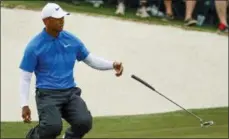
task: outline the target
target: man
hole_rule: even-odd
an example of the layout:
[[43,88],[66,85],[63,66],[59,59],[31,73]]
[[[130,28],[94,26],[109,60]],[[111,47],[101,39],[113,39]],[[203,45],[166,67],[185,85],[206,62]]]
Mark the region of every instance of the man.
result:
[[[146,9],[147,4],[147,0],[137,0],[138,6],[136,13],[136,16],[138,16],[142,18],[146,18],[151,16],[147,13],[147,7]],[[118,3],[117,8],[115,12],[116,15],[125,15],[125,3],[128,2],[137,2],[132,0],[131,1],[121,0],[117,0]]]
[[70,14],[63,10],[60,6],[54,3],[47,3],[42,10],[42,19],[46,27],[29,42],[25,50],[20,66],[22,73],[20,85],[20,90],[22,113],[22,117],[25,123],[31,122],[31,112],[28,103],[29,90],[32,73],[34,72],[36,76],[36,101],[39,118],[39,123],[36,127],[31,129],[25,138],[36,139],[53,139],[60,135],[62,128],[62,118],[66,120],[71,126],[65,133],[65,139],[81,138],[92,129],[92,117],[90,112],[87,108],[86,104],[80,96],[81,90],[74,81],[73,72],[74,65],[76,61],[82,61],[91,67],[100,70],[109,70],[114,69],[116,72],[116,76],[121,76],[123,71],[122,63],[104,60],[91,54],[80,40],[69,32],[63,30],[64,24],[64,17]]
[[[185,26],[190,26],[198,24],[196,23],[198,22],[194,19],[193,19],[192,15],[195,8],[196,2],[196,0],[185,0],[186,4],[186,9],[184,23]],[[172,20],[174,19],[172,7],[172,0],[164,0],[165,9],[166,11],[166,15],[164,19],[162,20]]]
[[228,33],[228,27],[227,18],[227,14],[228,0],[215,0],[216,11],[220,22],[218,26],[218,31]]

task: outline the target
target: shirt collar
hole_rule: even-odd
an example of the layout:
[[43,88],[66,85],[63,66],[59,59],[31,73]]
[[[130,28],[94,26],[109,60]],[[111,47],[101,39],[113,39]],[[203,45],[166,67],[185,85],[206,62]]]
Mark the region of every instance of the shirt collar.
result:
[[58,39],[62,36],[62,32],[61,31],[57,37],[54,37],[47,33],[46,28],[43,28],[42,33],[43,36],[44,34],[45,39],[49,40],[53,40]]

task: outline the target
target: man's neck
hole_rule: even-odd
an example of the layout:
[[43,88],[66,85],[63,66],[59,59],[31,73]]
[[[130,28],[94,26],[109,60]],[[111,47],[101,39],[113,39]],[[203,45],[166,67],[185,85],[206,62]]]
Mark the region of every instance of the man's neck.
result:
[[59,34],[59,32],[46,28],[46,32],[50,35],[56,38]]

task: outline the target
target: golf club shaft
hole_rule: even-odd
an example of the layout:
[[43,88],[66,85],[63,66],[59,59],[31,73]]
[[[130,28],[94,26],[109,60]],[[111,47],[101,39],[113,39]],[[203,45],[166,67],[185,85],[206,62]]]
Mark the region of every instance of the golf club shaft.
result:
[[154,91],[168,100],[176,105],[190,114],[197,118],[201,121],[203,121],[201,118],[189,111],[184,108],[178,104],[167,97],[162,94],[156,90],[149,84],[138,77],[134,75],[131,75],[132,78],[140,82],[146,86]]

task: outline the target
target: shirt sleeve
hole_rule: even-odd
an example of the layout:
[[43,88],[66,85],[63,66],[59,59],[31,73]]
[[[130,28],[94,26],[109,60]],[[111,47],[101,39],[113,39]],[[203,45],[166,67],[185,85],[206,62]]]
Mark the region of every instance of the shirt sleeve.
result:
[[72,40],[73,38],[74,44],[75,46],[76,44],[76,51],[75,49],[76,55],[77,62],[78,61],[83,61],[89,54],[90,53],[83,42],[76,36],[73,34],[67,31],[65,31],[66,34],[71,37]]
[[20,66],[19,65],[20,69],[21,69],[28,72],[32,72],[34,71],[37,64],[37,57],[35,53],[35,46],[31,44],[28,44],[24,52],[24,54],[21,61]]
[[82,61],[83,60],[89,55],[89,51],[88,50],[83,43],[79,40],[78,41],[78,45],[79,43],[77,50],[77,54],[76,58],[78,61]]

